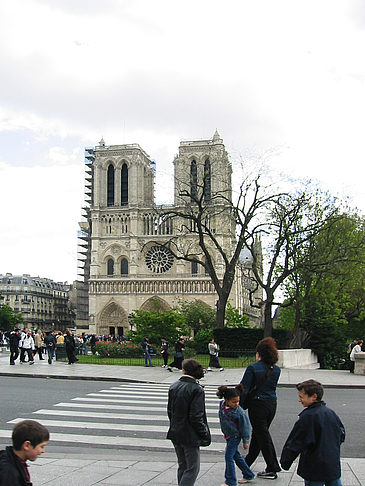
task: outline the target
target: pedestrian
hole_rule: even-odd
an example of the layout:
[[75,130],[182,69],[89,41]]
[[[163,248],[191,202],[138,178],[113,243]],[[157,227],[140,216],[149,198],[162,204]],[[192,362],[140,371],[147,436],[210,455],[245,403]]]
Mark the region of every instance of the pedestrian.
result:
[[275,341],[270,336],[261,340],[256,347],[256,362],[248,366],[241,381],[244,391],[241,396],[240,405],[245,409],[247,408],[250,421],[252,428],[252,435],[248,453],[245,458],[246,463],[250,466],[254,463],[261,451],[266,464],[265,470],[257,474],[257,476],[266,479],[277,479],[277,473],[281,470],[278,462],[274,445],[269,430],[272,421],[276,413],[277,403],[276,387],[280,374],[280,368],[274,364],[278,361],[278,353]]
[[165,337],[162,337],[161,340],[161,352],[163,359],[164,363],[162,366],[162,368],[166,368],[168,366],[169,348],[169,344]]
[[23,338],[21,342],[21,348],[23,351],[23,361],[19,361],[22,363],[25,363],[25,352],[27,355],[29,364],[32,365],[34,364],[34,352],[35,348],[34,341],[33,339],[31,330],[28,330],[26,335]]
[[16,424],[12,432],[12,446],[8,446],[5,450],[0,451],[0,486],[31,486],[30,476],[26,460],[34,462],[38,457],[46,451],[44,449],[49,439],[49,432],[44,426],[37,422],[32,420],[25,420]]
[[19,342],[21,338],[19,329],[14,329],[9,335],[10,355],[10,365],[15,365],[15,360],[18,358],[19,354]]
[[345,429],[340,419],[334,411],[327,407],[322,399],[324,391],[320,382],[313,380],[307,380],[296,385],[298,392],[298,400],[305,408],[299,415],[298,419],[285,443],[281,456],[280,462],[283,469],[288,470],[296,458],[300,455],[297,474],[303,478],[305,486],[341,486],[340,447],[345,438]]
[[[222,399],[219,406],[219,417],[221,429],[226,440],[225,461],[225,483],[221,486],[236,486],[238,482],[240,484],[249,482],[255,475],[245,461],[238,450],[239,445],[243,440],[243,448],[247,451],[249,442],[251,428],[248,417],[245,412],[239,405],[240,397],[243,391],[242,384],[235,387],[222,386],[218,387],[217,396]],[[235,463],[241,471],[244,478],[237,480],[235,467]]]
[[211,339],[208,344],[208,349],[210,358],[209,363],[207,370],[208,371],[212,371],[212,368],[219,368],[219,371],[224,371],[224,369],[221,365],[218,358],[218,353],[219,349],[217,344],[215,343],[214,339]]
[[98,340],[95,334],[92,334],[90,338],[90,345],[93,356],[94,355],[96,354],[96,343]]
[[20,362],[21,364],[25,363],[25,354],[26,352],[22,345],[24,339],[27,335],[28,331],[28,328],[24,328],[24,329],[20,331],[20,339],[19,343],[20,357]]
[[69,329],[68,329],[64,332],[66,332],[64,339],[65,339],[66,355],[67,353],[68,363],[69,365],[73,364],[78,360],[75,355],[75,352],[76,346],[74,337]]
[[155,366],[152,364],[150,353],[150,348],[149,337],[147,336],[142,339],[141,344],[144,353],[145,363],[144,367],[151,367]]
[[54,354],[57,341],[55,337],[51,331],[47,331],[44,340],[44,345],[45,343],[48,359],[48,364],[52,364],[52,361]]
[[173,372],[172,367],[174,367],[181,370],[182,368],[182,363],[184,358],[183,354],[184,350],[184,340],[183,338],[179,338],[175,345],[175,353],[173,362],[170,363],[168,367],[168,371]]
[[355,355],[356,353],[360,353],[362,350],[363,340],[357,340],[357,343],[353,348],[350,354],[350,373],[354,373],[355,365]]
[[62,331],[58,331],[56,338],[56,342],[57,346],[59,344],[64,344],[64,337],[61,332]]
[[34,339],[35,349],[35,354],[39,353],[38,354],[39,356],[39,360],[43,360],[42,353],[42,344],[43,346],[42,332],[43,331],[39,330],[38,331],[35,335]]
[[193,486],[200,470],[200,446],[207,446],[211,443],[211,438],[206,416],[205,403],[205,396],[203,387],[197,381],[204,376],[204,371],[200,363],[191,359],[183,362],[182,371],[183,376],[177,381],[171,385],[169,390],[167,411],[170,423],[167,438],[172,441],[177,456],[178,464],[177,478],[179,486]]

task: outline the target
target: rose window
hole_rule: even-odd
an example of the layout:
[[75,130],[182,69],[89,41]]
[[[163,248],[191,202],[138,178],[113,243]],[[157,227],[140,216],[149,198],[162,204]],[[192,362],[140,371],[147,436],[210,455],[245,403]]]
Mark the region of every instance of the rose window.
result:
[[167,248],[160,246],[152,246],[148,251],[145,258],[146,264],[149,269],[154,273],[163,273],[167,271],[172,267],[174,258],[171,252]]

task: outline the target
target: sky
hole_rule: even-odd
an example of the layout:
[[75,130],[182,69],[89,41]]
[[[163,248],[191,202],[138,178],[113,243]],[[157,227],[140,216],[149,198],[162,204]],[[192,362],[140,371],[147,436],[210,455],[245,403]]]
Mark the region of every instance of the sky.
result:
[[97,146],[102,136],[107,145],[137,143],[156,161],[156,203],[172,203],[173,167],[172,162],[181,140],[210,139],[218,128],[235,169],[241,160],[265,161],[273,172],[317,180],[323,188],[341,197],[349,197],[363,215],[365,208],[364,177],[365,145],[364,141],[365,95],[365,5],[362,0],[226,0],[186,0],[182,2],[169,0],[1,0],[0,8],[0,273],[27,274],[70,283],[77,278],[77,234],[84,198],[84,147]]

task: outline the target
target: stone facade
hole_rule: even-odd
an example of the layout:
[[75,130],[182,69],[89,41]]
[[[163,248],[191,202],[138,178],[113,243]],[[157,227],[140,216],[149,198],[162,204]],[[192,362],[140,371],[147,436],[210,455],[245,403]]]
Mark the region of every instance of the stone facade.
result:
[[[138,144],[106,146],[103,140],[95,148],[86,150],[87,174],[86,178],[87,198],[84,221],[80,223],[83,240],[83,281],[88,282],[89,304],[89,331],[101,334],[125,334],[130,328],[128,316],[136,309],[148,309],[157,304],[162,309],[167,309],[177,304],[179,299],[190,300],[198,299],[212,307],[216,306],[217,296],[210,278],[202,266],[175,258],[169,250],[161,245],[173,240],[175,247],[187,248],[201,257],[196,235],[189,226],[189,222],[178,216],[170,217],[172,212],[187,204],[182,194],[195,184],[195,190],[200,191],[200,182],[208,173],[205,197],[212,197],[211,209],[208,216],[210,229],[221,245],[229,254],[235,245],[235,225],[231,215],[222,202],[215,204],[212,195],[219,193],[231,201],[231,166],[222,140],[217,132],[211,140],[181,142],[179,152],[174,161],[174,204],[170,206],[156,206],[154,202],[154,163]],[[236,272],[235,282],[230,297],[231,305],[250,315],[252,325],[260,325],[260,311],[250,306],[248,295],[250,263],[243,255]],[[221,256],[213,251],[215,267],[220,278],[223,277],[224,264]],[[257,302],[262,295],[259,290],[255,297]]]

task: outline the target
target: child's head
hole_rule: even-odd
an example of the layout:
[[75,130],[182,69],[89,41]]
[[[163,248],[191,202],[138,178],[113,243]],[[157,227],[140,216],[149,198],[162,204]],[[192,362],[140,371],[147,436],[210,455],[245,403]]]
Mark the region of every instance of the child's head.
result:
[[313,403],[321,400],[324,394],[324,390],[322,384],[315,380],[310,379],[303,382],[297,384],[296,387],[298,391],[298,401],[305,407],[307,407]]
[[226,405],[231,408],[237,408],[239,404],[240,398],[242,394],[244,389],[241,383],[238,386],[232,387],[222,386],[218,387],[218,390],[216,394],[219,398],[224,398]]
[[196,379],[202,379],[204,375],[204,371],[202,366],[198,361],[191,359],[183,361],[182,366],[183,373],[193,377]]
[[15,425],[12,434],[12,438],[13,448],[19,457],[25,460],[35,461],[40,454],[44,453],[44,448],[49,438],[49,432],[44,426],[37,422],[32,420],[24,420]]

